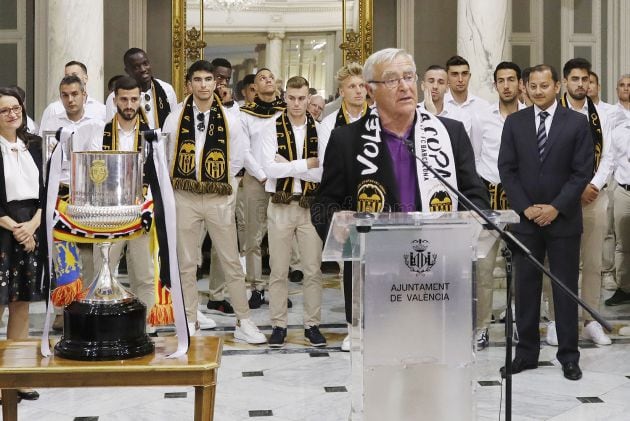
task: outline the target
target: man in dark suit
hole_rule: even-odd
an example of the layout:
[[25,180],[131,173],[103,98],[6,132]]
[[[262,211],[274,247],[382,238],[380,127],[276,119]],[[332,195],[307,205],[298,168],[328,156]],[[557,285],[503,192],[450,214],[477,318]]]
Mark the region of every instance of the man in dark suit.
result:
[[[528,94],[534,105],[507,117],[503,130],[498,162],[499,173],[511,207],[521,215],[521,222],[511,226],[511,230],[540,262],[548,255],[551,272],[573,292],[577,293],[580,240],[582,229],[581,195],[592,176],[593,148],[588,122],[583,114],[558,106],[556,98],[560,85],[556,70],[547,64],[532,67],[527,85]],[[521,253],[515,253],[516,290],[516,321],[519,338],[512,366],[512,373],[537,368],[540,348],[539,322],[542,275]],[[564,376],[572,381],[583,377],[579,366],[577,305],[554,285],[553,292],[558,340],[557,358],[562,365]]]
[[[416,67],[412,56],[403,50],[390,48],[373,53],[365,62],[363,73],[369,95],[375,99],[376,107],[358,121],[333,130],[324,157],[322,181],[311,209],[312,221],[321,238],[325,240],[333,213],[340,210],[349,210],[374,212],[459,210],[455,195],[444,188],[430,173],[426,173],[409,150],[406,140],[413,142],[417,152],[431,150],[425,157],[478,206],[489,208],[487,192],[475,170],[473,149],[462,124],[454,120],[433,116],[418,107],[417,80]],[[351,323],[351,266],[344,265],[344,290],[347,322]]]

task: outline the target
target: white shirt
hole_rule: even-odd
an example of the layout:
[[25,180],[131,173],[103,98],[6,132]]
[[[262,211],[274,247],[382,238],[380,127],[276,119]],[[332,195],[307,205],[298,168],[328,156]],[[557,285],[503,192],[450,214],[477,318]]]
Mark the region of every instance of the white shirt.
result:
[[[84,112],[86,116],[98,119],[104,122],[111,120],[112,118],[106,119],[106,112],[105,105],[91,97],[88,97],[84,106]],[[43,127],[49,127],[50,125],[47,120],[53,118],[59,114],[65,114],[65,109],[61,101],[57,100],[47,106],[42,115],[40,122],[39,135],[42,136],[44,130]]]
[[[246,156],[249,152],[248,142],[239,119],[235,117],[235,113],[229,113],[222,107],[225,115],[229,134],[228,140],[230,184],[234,185],[234,177],[244,166]],[[175,148],[177,144],[177,137],[179,129],[179,121],[183,109],[181,107],[170,113],[165,122],[162,132],[167,134],[166,153],[170,169],[172,166],[172,162],[176,155]],[[205,130],[201,133],[195,128],[195,136],[196,168],[200,168],[201,155],[205,142],[205,132],[208,128],[209,112],[205,114]],[[196,119],[197,109],[193,102],[193,109],[195,112],[195,127],[199,124]]]
[[320,182],[323,170],[323,160],[327,141],[319,137],[319,123],[315,123],[318,134],[318,152],[319,166],[315,168],[307,169],[307,159],[302,157],[302,153],[305,139],[307,134],[306,125],[298,126],[292,124],[292,129],[296,145],[297,159],[289,162],[278,163],[274,161],[278,150],[277,134],[275,122],[278,117],[271,119],[274,123],[267,126],[262,136],[262,163],[267,179],[265,186],[265,191],[275,193],[276,189],[277,179],[281,178],[294,177],[293,193],[296,194],[302,193],[300,180],[312,182]]
[[[610,147],[612,129],[608,115],[604,112],[599,110],[596,105],[602,129],[603,143],[603,148],[599,166],[595,174],[590,182],[592,184],[600,190],[604,187],[613,171],[613,160],[612,151]],[[590,123],[590,117],[588,111],[588,104],[585,100],[583,107],[577,111],[585,115]],[[569,108],[574,110],[569,100],[567,101]]]
[[[157,111],[158,109],[156,99],[153,94],[152,88],[140,94],[141,106],[144,111],[147,118],[147,124],[152,129],[158,128],[157,125]],[[169,84],[159,79],[155,78],[154,81],[158,82],[166,94],[171,113],[175,111],[178,107],[178,101],[173,87]],[[114,91],[107,97],[106,104],[106,120],[109,122],[117,111],[116,105],[114,103]],[[150,111],[147,112],[145,106],[148,103],[150,107]]]
[[[323,119],[319,125],[318,130],[319,141],[324,140],[327,144],[330,137],[332,130],[334,130],[337,119],[338,112],[342,112],[341,108],[336,112],[330,114]],[[363,115],[362,111],[358,116],[353,116],[348,113],[350,121],[348,124],[353,123],[356,121],[360,120]]]
[[273,117],[265,118],[258,117],[244,112],[240,112],[240,117],[246,137],[249,141],[249,152],[246,163],[247,172],[261,182],[267,177],[263,168],[263,154],[262,135],[268,130],[266,126],[272,126],[275,133],[275,123],[276,119],[281,113],[279,110]]
[[[79,120],[75,122],[67,118],[67,115],[65,113],[56,115],[46,121],[46,126],[41,125],[41,131],[56,131],[61,127],[65,128],[73,132],[72,143],[72,151],[96,151],[102,149],[102,139],[105,123],[98,118],[91,117],[86,114]],[[62,166],[62,170],[60,180],[61,183],[69,184],[70,180],[70,162],[65,160]]]
[[27,116],[27,126],[28,132],[34,134],[38,134],[39,132],[39,128],[37,124],[29,117],[31,116]]
[[[471,136],[472,132],[472,128],[473,114],[462,111],[462,109],[444,101],[442,111],[436,115],[442,117],[444,117],[456,120],[461,122],[464,126],[465,130],[469,137]],[[428,112],[425,106],[425,101],[421,101],[420,105],[424,110]]]
[[614,158],[614,179],[620,184],[630,184],[630,121],[627,121],[613,130],[612,139],[612,154]]
[[39,199],[39,171],[32,157],[25,144],[20,138],[15,143],[11,143],[2,136],[0,136],[0,147],[3,160],[4,180],[7,202],[19,200]]
[[457,119],[463,123],[469,136],[471,135],[471,127],[474,122],[474,115],[486,109],[490,104],[484,99],[469,92],[465,101],[460,104],[454,99],[449,88],[444,97],[444,108],[451,107],[456,108],[459,112],[459,119],[455,116],[448,116],[446,117]]
[[[476,121],[472,128],[471,141],[475,155],[475,160],[477,172],[482,178],[494,184],[498,184],[500,180],[498,168],[498,158],[503,128],[505,121],[505,117],[501,114],[498,101],[476,114]],[[525,104],[518,102],[518,111],[526,108]]]
[[553,117],[558,106],[557,100],[555,100],[552,105],[549,106],[546,110],[542,110],[536,105],[534,105],[535,125],[535,131],[537,134],[540,123],[540,114],[542,111],[546,111],[548,114],[544,121],[545,125],[546,136],[548,137]]

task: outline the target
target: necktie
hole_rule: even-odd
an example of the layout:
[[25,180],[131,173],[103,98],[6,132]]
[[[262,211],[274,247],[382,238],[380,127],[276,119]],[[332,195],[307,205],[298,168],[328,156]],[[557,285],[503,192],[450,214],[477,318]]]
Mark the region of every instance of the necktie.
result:
[[537,133],[537,143],[539,155],[539,158],[542,160],[546,145],[547,141],[547,137],[545,125],[545,121],[549,114],[549,113],[545,111],[541,111],[539,114],[540,120]]

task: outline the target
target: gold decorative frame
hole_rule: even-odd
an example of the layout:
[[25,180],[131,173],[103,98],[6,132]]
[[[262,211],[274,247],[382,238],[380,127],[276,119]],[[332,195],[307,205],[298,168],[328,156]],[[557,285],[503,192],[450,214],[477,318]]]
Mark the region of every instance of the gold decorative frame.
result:
[[[203,57],[202,51],[206,44],[203,39],[203,13],[201,17],[202,24],[200,30],[193,28],[187,32],[186,27],[186,0],[171,0],[172,10],[172,83],[178,98],[182,99],[184,91],[184,79],[187,63],[187,59],[196,60]],[[346,0],[343,0],[343,42],[338,46],[342,50],[343,63],[354,61],[362,64],[372,52],[373,44],[373,0],[355,0],[359,8],[359,26],[358,31],[352,30],[346,30]]]

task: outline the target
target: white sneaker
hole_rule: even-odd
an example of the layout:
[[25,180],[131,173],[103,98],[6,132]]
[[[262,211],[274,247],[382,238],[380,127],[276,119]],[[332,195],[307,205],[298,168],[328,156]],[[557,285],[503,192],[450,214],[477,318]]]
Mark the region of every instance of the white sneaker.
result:
[[350,336],[349,334],[344,337],[344,338],[341,345],[341,351],[345,352],[349,352],[350,350],[351,345],[350,340]]
[[242,319],[237,321],[236,327],[234,332],[234,336],[235,340],[252,344],[262,344],[268,342],[264,334],[262,334],[258,328],[251,319]]
[[619,334],[623,336],[630,336],[630,326],[624,326],[619,329]]
[[602,284],[604,289],[611,291],[615,291],[618,287],[614,276],[612,272],[605,272],[602,276]]
[[546,339],[545,339],[548,345],[553,346],[558,346],[557,332],[556,331],[555,321],[550,321],[547,325]]
[[200,329],[212,329],[216,327],[216,322],[212,319],[203,314],[202,312],[198,310],[197,315],[197,320]]
[[583,331],[583,335],[585,339],[589,339],[593,342],[598,345],[610,345],[612,342],[609,336],[605,334],[601,325],[596,321],[591,321],[584,327]]
[[196,336],[199,332],[199,330],[197,326],[197,323],[193,322],[189,322],[188,325],[189,336]]
[[155,334],[157,330],[155,326],[150,325],[146,325],[146,334]]

